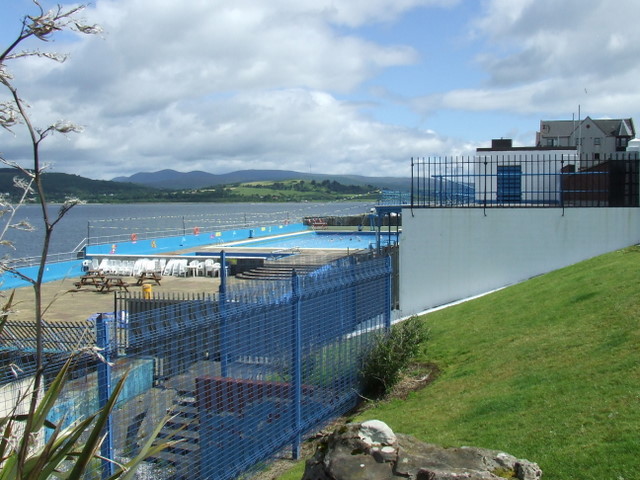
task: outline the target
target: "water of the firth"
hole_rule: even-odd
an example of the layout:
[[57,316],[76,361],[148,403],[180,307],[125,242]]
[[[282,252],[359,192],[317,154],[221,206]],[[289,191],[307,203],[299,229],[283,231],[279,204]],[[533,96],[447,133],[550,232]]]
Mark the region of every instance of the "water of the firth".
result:
[[[304,216],[341,215],[354,215],[368,213],[373,204],[358,202],[333,202],[329,203],[246,203],[235,204],[215,203],[167,203],[133,204],[92,204],[76,206],[67,213],[54,229],[50,253],[72,252],[85,238],[90,238],[91,243],[110,242],[109,237],[119,235],[125,238],[134,233],[138,235],[156,233],[160,236],[177,235],[192,231],[196,226],[203,230],[229,230],[254,226],[301,222]],[[15,249],[0,244],[0,256],[19,258],[38,256],[41,250],[43,226],[40,208],[34,204],[20,207],[12,223],[22,220],[30,222],[36,230],[29,232],[9,229],[4,236],[14,243]],[[53,204],[49,208],[51,219],[56,218],[59,207]],[[8,221],[5,214],[3,221]]]

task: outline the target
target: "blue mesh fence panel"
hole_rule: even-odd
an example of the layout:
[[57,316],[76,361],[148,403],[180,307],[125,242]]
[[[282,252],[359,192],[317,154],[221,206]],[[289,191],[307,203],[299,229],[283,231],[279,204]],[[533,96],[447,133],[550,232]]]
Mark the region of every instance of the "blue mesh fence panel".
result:
[[[360,363],[375,334],[388,326],[390,262],[385,258],[352,258],[339,260],[290,279],[232,284],[223,293],[195,299],[152,299],[146,304],[131,300],[127,315],[104,316],[108,333],[103,352],[112,362],[108,369],[94,355],[78,363],[67,391],[54,411],[55,421],[71,422],[97,409],[107,379],[114,385],[124,371],[129,371],[125,387],[112,416],[109,441],[102,452],[121,463],[134,456],[150,433],[169,414],[170,418],[161,431],[160,439],[180,439],[179,443],[150,459],[140,470],[139,478],[170,479],[232,479],[282,451],[297,452],[301,437],[354,407],[358,398]],[[14,331],[14,349],[8,341],[3,342],[6,361],[30,363],[28,333]],[[91,324],[82,346],[94,347],[97,343],[95,325]],[[8,390],[22,388],[13,376],[0,386]],[[49,353],[58,359],[52,373],[68,355],[67,351]],[[70,343],[74,333],[64,330],[64,338]],[[97,476],[101,467],[95,464]]]

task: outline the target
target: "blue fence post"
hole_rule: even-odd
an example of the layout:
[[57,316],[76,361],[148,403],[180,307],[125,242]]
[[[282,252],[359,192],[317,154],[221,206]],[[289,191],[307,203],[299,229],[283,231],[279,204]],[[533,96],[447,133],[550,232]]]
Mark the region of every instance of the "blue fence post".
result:
[[390,330],[391,326],[392,290],[392,269],[391,256],[387,255],[385,258],[385,305],[384,324],[386,330]]
[[[110,355],[110,346],[107,322],[102,313],[97,316],[96,323],[96,339],[97,347],[101,349],[104,361],[98,362],[97,372],[98,380],[98,392],[99,408],[104,408],[111,394],[111,376]],[[114,474],[114,463],[108,460],[113,458],[112,418],[109,414],[105,428],[105,438],[101,447],[101,454],[104,459],[102,462],[102,478],[106,479]]]
[[[349,266],[349,278],[350,284],[349,289],[351,293],[350,298],[350,304],[349,321],[350,319],[349,329],[353,330],[357,327],[359,322],[358,313],[359,309],[358,300],[358,285],[356,272],[357,264],[355,256],[351,256],[348,264]],[[341,333],[345,333],[344,325],[341,325],[342,328]]]
[[293,373],[292,377],[293,405],[294,413],[293,418],[294,440],[292,446],[292,455],[295,460],[299,459],[300,455],[301,433],[301,403],[302,399],[301,348],[302,341],[301,334],[301,290],[299,277],[294,269],[292,277],[292,348]]
[[220,274],[219,299],[220,327],[220,353],[221,375],[223,377],[228,377],[228,351],[227,338],[228,334],[227,329],[227,313],[226,309],[227,293],[226,253],[222,250],[220,253],[220,261],[221,265]]

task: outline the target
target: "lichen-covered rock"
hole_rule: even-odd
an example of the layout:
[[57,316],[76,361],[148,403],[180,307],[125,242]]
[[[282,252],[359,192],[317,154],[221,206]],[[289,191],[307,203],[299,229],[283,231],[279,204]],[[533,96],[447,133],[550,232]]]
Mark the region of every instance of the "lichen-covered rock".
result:
[[431,444],[421,442],[410,436],[394,433],[385,423],[376,420],[358,424],[349,424],[341,427],[323,439],[313,458],[307,461],[303,480],[383,480],[401,478],[420,480],[498,480],[506,477],[522,480],[539,480],[543,473],[535,463],[520,459],[503,452],[472,447],[446,448]]

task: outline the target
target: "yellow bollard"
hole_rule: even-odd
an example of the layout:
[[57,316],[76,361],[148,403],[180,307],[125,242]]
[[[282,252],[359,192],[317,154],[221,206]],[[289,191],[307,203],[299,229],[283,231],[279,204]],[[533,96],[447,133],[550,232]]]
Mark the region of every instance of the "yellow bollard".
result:
[[152,285],[150,284],[144,284],[142,285],[143,295],[144,299],[149,299],[151,298],[152,290]]

